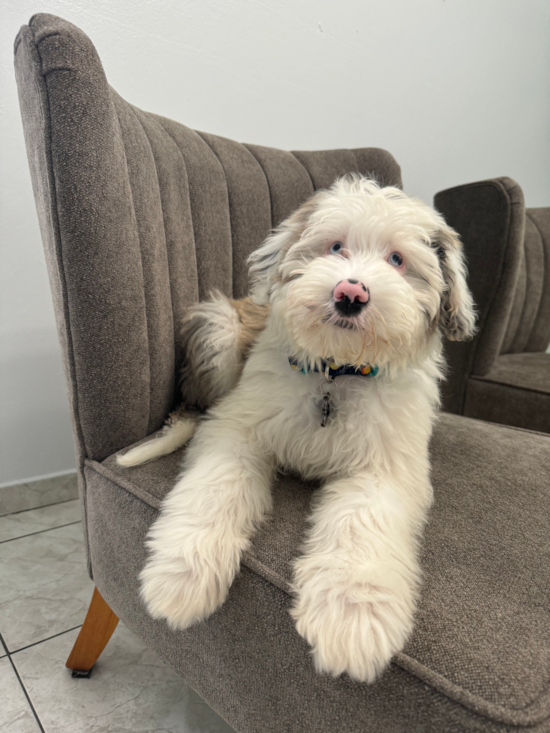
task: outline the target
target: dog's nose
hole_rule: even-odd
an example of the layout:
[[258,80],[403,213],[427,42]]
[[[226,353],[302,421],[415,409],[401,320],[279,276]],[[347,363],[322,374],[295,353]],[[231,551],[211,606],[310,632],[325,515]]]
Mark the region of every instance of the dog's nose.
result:
[[364,285],[356,280],[348,279],[339,282],[333,290],[333,298],[335,302],[335,308],[341,314],[347,316],[352,316],[356,315],[362,310],[369,300],[369,291]]

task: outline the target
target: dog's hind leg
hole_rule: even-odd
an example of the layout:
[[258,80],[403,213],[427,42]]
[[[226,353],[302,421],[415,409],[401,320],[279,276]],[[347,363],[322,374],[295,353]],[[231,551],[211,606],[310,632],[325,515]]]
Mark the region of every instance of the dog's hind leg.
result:
[[196,304],[190,309],[179,336],[183,354],[180,378],[183,401],[187,406],[202,410],[207,409],[235,387],[239,379],[251,346],[264,327],[270,306],[255,304],[249,297],[238,300],[230,299],[220,293],[214,293],[210,300]]
[[180,376],[183,404],[172,413],[161,431],[134,448],[116,456],[118,464],[124,467],[138,466],[173,452],[188,442],[195,432],[199,418],[198,410],[207,410],[236,386],[252,344],[263,329],[269,312],[269,305],[257,305],[249,297],[234,301],[217,292],[207,301],[193,306],[186,317],[180,336],[181,349],[184,355]]

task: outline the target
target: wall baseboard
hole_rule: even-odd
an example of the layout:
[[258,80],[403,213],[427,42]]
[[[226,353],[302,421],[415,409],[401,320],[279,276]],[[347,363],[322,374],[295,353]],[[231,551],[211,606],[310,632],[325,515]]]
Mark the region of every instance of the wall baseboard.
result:
[[21,484],[25,484],[34,482],[63,476],[76,473],[76,469],[68,469],[68,470],[27,478],[21,479],[15,482],[11,481],[0,483],[0,489],[2,489],[11,486],[17,486]]

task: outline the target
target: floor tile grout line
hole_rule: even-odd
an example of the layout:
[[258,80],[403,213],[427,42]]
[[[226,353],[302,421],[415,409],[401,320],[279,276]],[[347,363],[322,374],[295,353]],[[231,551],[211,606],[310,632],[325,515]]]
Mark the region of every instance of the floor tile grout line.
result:
[[17,669],[11,657],[8,657],[13,670],[17,678],[34,717],[41,732],[42,733],[46,733],[39,718],[35,708],[31,700],[27,690]]
[[7,655],[11,656],[28,649],[50,640],[75,630],[81,628],[82,624],[80,624],[58,633],[27,645],[18,649],[14,651],[7,651]]
[[68,499],[61,501],[29,508],[3,514],[0,515],[0,519],[7,517],[21,514],[26,512],[33,511],[57,505],[79,500],[78,496]]
[[81,524],[81,520],[76,521],[52,527],[47,528],[26,534],[15,537],[5,540],[0,540],[0,544],[2,544],[13,541],[43,533],[76,524]]
[[[33,714],[41,733],[46,733],[38,716],[27,690],[17,669],[13,661],[9,652],[8,651],[7,657],[14,672],[17,678],[31,710],[32,714]],[[3,638],[0,633],[0,641],[3,645],[7,651],[7,647]]]
[[7,651],[7,655],[11,657],[12,656],[20,652],[28,649],[65,634],[75,630],[81,628],[82,623],[76,626],[60,632],[44,639],[34,642],[18,649],[14,651],[9,651],[4,640],[4,646]]

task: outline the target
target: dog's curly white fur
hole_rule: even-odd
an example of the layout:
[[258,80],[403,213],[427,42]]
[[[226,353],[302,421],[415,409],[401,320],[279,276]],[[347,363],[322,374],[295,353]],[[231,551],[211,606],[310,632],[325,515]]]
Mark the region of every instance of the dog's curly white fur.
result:
[[[180,479],[165,501],[148,537],[150,555],[141,577],[143,598],[152,616],[166,619],[173,628],[184,628],[212,614],[224,601],[239,567],[240,557],[271,506],[270,485],[276,465],[325,481],[316,498],[302,556],[295,562],[293,615],[298,633],[310,643],[317,670],[335,675],[346,672],[355,680],[372,682],[404,645],[411,632],[420,578],[418,543],[432,497],[429,475],[428,444],[438,404],[438,381],[441,376],[441,330],[454,339],[470,338],[474,330],[474,308],[466,283],[462,249],[456,234],[433,209],[395,188],[385,187],[356,175],[339,180],[328,190],[317,193],[281,225],[251,257],[254,302],[271,305],[270,313],[251,350],[239,382],[207,414],[190,445]],[[289,354],[312,368],[326,359],[352,365],[377,364],[377,377],[340,376],[331,390],[333,414],[326,428],[320,425],[323,373],[300,373],[289,368]],[[338,283],[350,280],[364,284],[369,300],[360,312],[347,316],[336,310],[333,293]],[[221,319],[229,317],[220,305]]]

